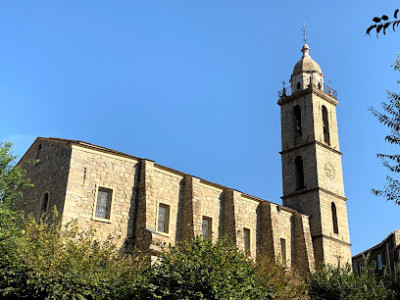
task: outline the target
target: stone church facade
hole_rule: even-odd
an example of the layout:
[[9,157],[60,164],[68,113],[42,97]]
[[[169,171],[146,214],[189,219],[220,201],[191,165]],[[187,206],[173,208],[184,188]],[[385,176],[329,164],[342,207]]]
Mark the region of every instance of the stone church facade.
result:
[[278,104],[281,108],[282,145],[283,205],[279,205],[233,189],[158,164],[150,160],[137,157],[81,141],[55,138],[37,138],[18,164],[25,168],[35,187],[27,192],[19,206],[36,217],[56,206],[64,224],[76,218],[81,229],[95,228],[98,239],[105,239],[111,235],[121,247],[129,245],[155,255],[167,244],[172,244],[200,235],[213,240],[227,236],[254,258],[265,256],[305,273],[314,270],[318,263],[336,264],[350,261],[351,257],[347,215],[343,184],[342,170],[335,111],[338,102],[334,91],[324,85],[324,76],[318,64],[310,58],[308,45],[303,45],[303,55],[296,65],[290,80],[291,87],[280,92]]

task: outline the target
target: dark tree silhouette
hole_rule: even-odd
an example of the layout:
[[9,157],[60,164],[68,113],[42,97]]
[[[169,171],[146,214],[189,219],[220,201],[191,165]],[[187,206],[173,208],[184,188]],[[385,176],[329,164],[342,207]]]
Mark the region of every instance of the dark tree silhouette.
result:
[[397,19],[399,14],[399,9],[396,9],[393,15],[393,19],[391,21],[387,15],[383,15],[380,17],[374,17],[372,20],[375,24],[370,25],[367,29],[366,32],[367,35],[370,35],[371,32],[374,31],[376,32],[377,36],[382,32],[385,36],[386,34],[386,30],[390,27],[394,32],[398,28],[400,21],[400,19]]

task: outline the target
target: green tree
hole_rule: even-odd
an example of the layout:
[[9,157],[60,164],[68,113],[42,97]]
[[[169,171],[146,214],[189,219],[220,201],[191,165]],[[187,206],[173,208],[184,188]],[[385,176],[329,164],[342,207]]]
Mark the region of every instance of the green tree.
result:
[[[400,94],[391,91],[387,91],[387,95],[388,103],[384,102],[381,105],[383,112],[380,112],[371,107],[370,110],[374,116],[378,118],[379,122],[389,128],[390,132],[385,137],[385,141],[396,146],[400,146]],[[381,189],[374,189],[372,190],[375,195],[384,197],[388,200],[393,201],[397,204],[400,204],[400,184],[399,180],[389,175],[386,178],[385,186]],[[377,157],[381,159],[384,166],[388,169],[391,174],[396,175],[400,174],[400,154],[386,154],[378,153]],[[400,71],[400,55],[398,55],[393,66],[395,71]],[[400,79],[396,82],[400,85]]]
[[[23,217],[22,213],[12,210],[11,207],[22,197],[23,189],[33,186],[25,176],[24,170],[16,166],[15,163],[16,156],[12,154],[12,142],[0,142],[0,242],[13,238],[20,233],[20,226],[23,221]],[[2,247],[8,247],[10,244],[3,244]],[[2,255],[0,255],[0,260],[2,259]]]
[[23,193],[23,189],[28,187],[32,187],[29,179],[25,177],[26,173],[23,169],[15,165],[16,156],[12,152],[12,142],[0,142],[0,205],[10,207],[18,201],[22,197]]

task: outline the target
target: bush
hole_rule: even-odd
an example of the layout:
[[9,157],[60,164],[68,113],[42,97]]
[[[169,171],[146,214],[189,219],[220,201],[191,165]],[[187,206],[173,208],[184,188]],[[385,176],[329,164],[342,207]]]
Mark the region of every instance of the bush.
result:
[[168,250],[161,254],[158,261],[147,272],[149,283],[148,287],[142,291],[142,295],[149,299],[271,299],[271,298],[262,279],[257,272],[257,268],[252,260],[246,257],[244,253],[238,251],[234,244],[226,240],[221,240],[213,244],[211,241],[200,238],[196,238],[189,242],[185,242],[178,246],[170,246]]
[[260,259],[255,262],[228,240],[220,240],[215,243],[198,237],[191,241],[168,247],[166,251],[162,252],[155,264],[151,265],[145,262],[148,257],[127,255],[117,249],[112,239],[102,242],[95,240],[93,231],[79,232],[75,223],[71,223],[62,228],[54,210],[52,220],[43,220],[38,223],[32,218],[25,218],[23,214],[11,210],[0,204],[0,298],[16,299],[20,298],[41,299],[327,299],[400,299],[400,279],[389,276],[376,277],[374,265],[365,264],[364,271],[360,274],[353,274],[350,264],[344,267],[334,266],[326,266],[310,274],[306,282],[293,271],[288,271],[285,267],[267,259]]
[[189,242],[184,242],[175,246],[169,246],[159,257],[157,262],[152,265],[144,262],[145,257],[128,255],[117,249],[111,238],[105,242],[96,241],[93,230],[79,233],[76,223],[71,223],[62,228],[55,209],[50,220],[43,219],[38,223],[32,218],[25,218],[23,214],[13,211],[6,207],[0,206],[0,297],[14,299],[19,298],[54,299],[286,299],[285,294],[297,296],[297,291],[284,268],[264,261],[257,264],[228,240],[221,240],[215,243],[198,237]]
[[269,295],[274,299],[309,299],[307,292],[307,285],[304,279],[294,270],[288,270],[287,267],[274,261],[267,257],[260,257],[257,262],[258,273],[261,277],[267,289]]
[[[137,285],[140,281],[140,273],[142,266],[138,261],[121,254],[111,240],[101,243],[95,240],[91,231],[78,234],[76,225],[72,223],[62,228],[55,215],[53,220],[47,223],[43,222],[37,223],[31,218],[19,226],[10,220],[8,232],[15,232],[8,238],[0,241],[1,256],[0,261],[0,296],[12,298],[65,299],[130,299],[129,295],[134,294]],[[4,220],[7,216],[6,210],[2,209],[2,216]],[[9,215],[13,218],[12,211]]]
[[376,277],[374,264],[368,264],[366,263],[361,274],[355,274],[349,264],[343,267],[337,266],[326,266],[314,273],[310,274],[308,281],[309,287],[308,285],[309,294],[311,299],[349,299],[353,300],[376,299],[399,299],[398,294],[396,294],[395,287],[398,286],[395,279],[386,274],[383,278]]

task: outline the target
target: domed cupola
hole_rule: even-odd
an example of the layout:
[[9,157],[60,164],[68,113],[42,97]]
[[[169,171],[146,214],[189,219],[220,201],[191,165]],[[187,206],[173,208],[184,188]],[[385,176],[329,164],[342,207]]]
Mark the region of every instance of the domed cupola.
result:
[[321,70],[320,66],[313,60],[309,54],[310,49],[308,45],[304,44],[302,49],[303,55],[299,61],[296,64],[293,70],[290,80],[292,92],[292,94],[305,89],[311,84],[312,84],[320,89],[323,89],[324,81],[324,75]]

